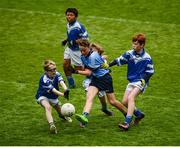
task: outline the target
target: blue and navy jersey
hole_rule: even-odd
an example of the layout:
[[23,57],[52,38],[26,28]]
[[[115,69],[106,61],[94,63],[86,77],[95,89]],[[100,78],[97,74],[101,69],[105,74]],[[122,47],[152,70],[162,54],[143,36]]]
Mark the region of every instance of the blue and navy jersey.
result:
[[50,78],[45,74],[42,75],[39,82],[39,87],[36,95],[36,99],[37,99],[42,96],[44,96],[50,99],[56,99],[58,96],[53,93],[52,90],[54,87],[57,90],[59,90],[59,85],[57,85],[61,82],[59,81],[63,81],[63,79],[60,73],[58,72],[57,71],[55,77],[51,79],[52,78]]
[[[126,52],[122,55],[119,57],[115,59],[117,63],[118,66],[126,64],[128,65],[127,78],[129,81],[130,82],[136,82],[142,79],[145,79],[143,78],[147,76],[145,75],[152,75],[154,73],[154,69],[152,60],[150,55],[143,49],[141,53],[139,54],[133,49]],[[148,78],[146,82],[148,82],[149,79]]]
[[80,39],[86,39],[88,38],[88,34],[85,28],[82,24],[77,21],[76,21],[72,23],[68,23],[67,26],[67,33],[68,47],[72,50],[79,50],[79,47],[77,43],[75,43],[75,40]]
[[101,65],[104,63],[104,59],[96,52],[92,52],[92,50],[88,56],[85,56],[81,55],[81,58],[83,65],[84,63],[84,67],[89,69],[92,70],[92,76],[97,77],[97,78],[100,77],[104,76],[105,74],[109,73],[109,69],[101,68]]

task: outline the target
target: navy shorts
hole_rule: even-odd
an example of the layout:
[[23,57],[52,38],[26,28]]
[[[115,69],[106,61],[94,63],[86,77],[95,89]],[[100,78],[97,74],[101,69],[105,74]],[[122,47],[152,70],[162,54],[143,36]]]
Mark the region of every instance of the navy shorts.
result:
[[90,85],[90,86],[94,86],[94,87],[98,88],[99,91],[105,91],[107,93],[113,93],[114,92],[113,87],[113,83],[111,75],[108,73],[103,76],[98,78],[93,76],[92,75],[92,79]]

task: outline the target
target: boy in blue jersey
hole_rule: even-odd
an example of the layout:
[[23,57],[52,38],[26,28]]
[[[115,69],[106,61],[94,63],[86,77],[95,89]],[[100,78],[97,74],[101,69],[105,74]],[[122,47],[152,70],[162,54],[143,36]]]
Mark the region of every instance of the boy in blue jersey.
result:
[[80,58],[81,54],[78,43],[79,38],[80,39],[86,39],[88,38],[88,34],[85,28],[81,23],[77,21],[78,14],[78,10],[75,8],[68,8],[65,13],[66,14],[66,18],[68,23],[67,24],[67,40],[66,38],[63,42],[62,40],[62,44],[64,47],[67,43],[67,47],[65,48],[64,55],[64,61],[63,66],[64,72],[66,76],[68,82],[69,88],[75,88],[75,82],[72,76],[71,69],[72,64],[75,68],[76,69],[82,69],[82,63]]
[[86,97],[86,103],[83,110],[83,114],[82,115],[76,114],[76,118],[81,124],[86,125],[88,122],[88,118],[87,118],[89,114],[93,104],[93,100],[99,91],[105,91],[106,93],[107,98],[110,104],[117,108],[119,110],[125,115],[127,111],[126,107],[118,101],[116,99],[114,94],[112,78],[110,74],[108,73],[110,72],[109,69],[102,68],[101,65],[104,64],[104,59],[100,56],[98,52],[94,51],[90,48],[90,43],[86,40],[80,40],[79,42],[79,46],[82,54],[81,58],[82,62],[84,65],[84,70],[75,70],[73,71],[74,73],[88,76],[92,76],[90,85],[89,85]]
[[[56,134],[57,132],[56,126],[55,126],[51,112],[51,106],[55,108],[55,109],[59,115],[59,117],[69,122],[72,122],[72,120],[70,117],[66,117],[62,116],[61,112],[61,108],[59,104],[58,96],[64,96],[67,100],[69,97],[69,91],[63,80],[63,79],[60,73],[56,71],[56,63],[51,60],[45,60],[43,66],[44,70],[44,74],[41,77],[39,83],[39,87],[37,91],[36,98],[36,100],[45,110],[46,117],[48,122],[50,126],[50,132]],[[59,91],[59,87],[58,83],[59,84],[63,87],[64,91],[64,93],[63,93]]]
[[128,65],[127,78],[129,82],[126,88],[123,98],[122,102],[128,109],[126,117],[124,123],[120,124],[119,125],[120,128],[124,130],[128,130],[131,122],[132,120],[133,114],[133,112],[136,117],[133,125],[137,125],[141,119],[143,119],[145,116],[140,110],[135,107],[135,101],[137,96],[145,90],[149,82],[150,77],[152,76],[154,72],[153,63],[150,55],[146,52],[144,48],[145,44],[145,39],[146,41],[144,34],[136,34],[132,39],[132,49],[126,52],[116,59],[110,63],[109,64],[110,67],[116,65],[120,66],[126,64]]

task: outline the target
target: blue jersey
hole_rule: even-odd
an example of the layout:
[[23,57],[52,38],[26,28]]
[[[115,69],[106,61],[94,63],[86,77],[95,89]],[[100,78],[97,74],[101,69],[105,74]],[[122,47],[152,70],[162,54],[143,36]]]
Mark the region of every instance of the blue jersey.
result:
[[146,79],[146,77],[150,77],[147,75],[152,75],[154,73],[154,69],[152,60],[149,54],[143,49],[141,53],[139,54],[132,49],[126,52],[122,55],[119,57],[115,59],[117,63],[118,66],[125,64],[128,64],[127,78],[129,81],[130,82],[136,82],[142,80],[140,79],[145,79],[146,82],[148,82],[149,78]]
[[45,74],[42,75],[39,82],[39,87],[36,95],[36,99],[37,99],[42,96],[44,96],[50,99],[55,99],[59,97],[53,93],[52,90],[54,87],[57,90],[59,90],[59,85],[58,85],[60,81],[64,80],[63,79],[60,73],[58,72],[57,71],[55,77],[51,79],[52,78],[50,78]]
[[95,52],[91,51],[90,52],[88,56],[85,56],[81,55],[81,59],[83,64],[84,64],[84,67],[89,69],[92,70],[92,76],[96,77],[98,78],[103,76],[108,73],[109,73],[109,69],[101,68],[101,66],[104,62],[104,59],[98,54],[100,53],[93,51]]
[[82,24],[77,21],[76,21],[72,23],[68,23],[67,26],[67,33],[68,47],[72,50],[79,50],[79,46],[78,45],[75,41],[75,40],[80,39],[86,39],[88,38],[88,34],[85,28]]

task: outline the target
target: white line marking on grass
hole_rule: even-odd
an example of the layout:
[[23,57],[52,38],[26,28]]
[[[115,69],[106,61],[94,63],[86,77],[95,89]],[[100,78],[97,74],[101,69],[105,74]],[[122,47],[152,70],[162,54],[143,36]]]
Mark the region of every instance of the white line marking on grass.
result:
[[87,16],[88,18],[97,19],[105,20],[109,21],[118,22],[128,22],[138,24],[145,24],[158,25],[171,26],[171,27],[180,26],[179,24],[167,23],[154,22],[146,21],[133,20],[129,19],[119,18],[113,18],[103,17],[91,16]]
[[0,10],[10,11],[13,12],[17,12],[31,14],[37,14],[46,15],[59,16],[64,16],[56,13],[47,12],[39,11],[23,10],[17,9],[4,8],[0,8]]
[[[155,22],[143,21],[135,20],[120,18],[110,18],[106,17],[92,16],[87,16],[85,17],[91,19],[104,20],[116,22],[127,22],[139,24],[144,24],[159,25],[169,26],[173,27],[180,26],[180,24],[166,23]],[[49,12],[39,11],[23,10],[18,9],[4,8],[0,8],[0,10],[2,10],[14,12],[19,12],[31,14],[38,14],[45,15],[60,16],[64,16],[64,14],[60,14]]]

